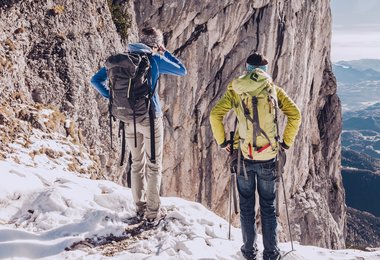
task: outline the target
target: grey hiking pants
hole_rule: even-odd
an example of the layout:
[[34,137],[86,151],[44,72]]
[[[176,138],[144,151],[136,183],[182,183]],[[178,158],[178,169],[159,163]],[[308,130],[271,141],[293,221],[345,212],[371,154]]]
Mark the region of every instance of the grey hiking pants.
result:
[[145,211],[145,217],[150,218],[156,218],[160,205],[160,199],[159,195],[162,175],[162,160],[163,138],[163,122],[161,117],[155,119],[155,141],[156,163],[151,162],[150,126],[149,117],[146,117],[142,122],[138,123],[136,121],[136,129],[137,147],[135,147],[135,138],[133,121],[125,123],[126,143],[131,152],[132,157],[131,174],[131,186],[134,202],[135,202],[137,211],[141,212]]

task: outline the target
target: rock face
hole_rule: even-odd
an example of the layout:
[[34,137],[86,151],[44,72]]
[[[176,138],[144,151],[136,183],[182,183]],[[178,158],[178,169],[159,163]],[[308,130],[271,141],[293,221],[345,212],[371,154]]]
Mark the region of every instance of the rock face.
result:
[[[339,99],[336,95],[336,83],[331,71],[330,56],[331,17],[328,1],[190,1],[175,1],[171,3],[159,1],[134,1],[138,26],[151,25],[158,25],[165,33],[168,48],[183,59],[188,69],[188,76],[183,78],[165,77],[161,79],[161,94],[164,104],[166,128],[165,139],[164,181],[163,190],[165,195],[177,195],[202,202],[223,216],[226,211],[228,173],[225,165],[226,157],[218,148],[213,140],[208,119],[210,109],[224,92],[229,81],[242,72],[246,57],[254,49],[266,54],[270,61],[270,70],[276,83],[285,89],[302,110],[303,122],[295,146],[288,153],[289,162],[286,167],[285,184],[290,204],[290,216],[294,237],[303,243],[335,248],[344,247],[345,217],[344,194],[339,168],[340,162],[340,144],[341,116]],[[283,200],[280,195],[281,224],[286,225]]]
[[[288,153],[288,161],[284,178],[290,213],[290,221],[294,239],[302,243],[334,248],[344,248],[345,218],[344,192],[340,172],[340,141],[341,121],[340,104],[336,92],[336,83],[331,71],[330,54],[331,19],[329,1],[294,1],[276,0],[247,1],[241,0],[205,1],[188,0],[170,1],[138,1],[112,1],[123,6],[123,10],[129,13],[132,19],[128,41],[136,41],[136,28],[147,25],[156,26],[164,31],[167,48],[182,59],[188,69],[187,77],[162,77],[160,81],[160,93],[163,104],[165,128],[163,195],[175,195],[203,203],[221,215],[226,216],[229,177],[225,163],[227,158],[218,148],[213,140],[208,119],[210,110],[223,93],[231,79],[243,72],[245,59],[252,50],[257,50],[266,54],[270,61],[270,72],[278,85],[284,88],[299,106],[302,112],[303,120],[295,145]],[[117,33],[108,6],[101,0],[83,1],[13,1],[0,2],[0,73],[1,105],[5,107],[14,101],[14,93],[22,93],[22,102],[50,104],[57,107],[76,122],[75,130],[81,134],[84,143],[99,156],[101,170],[96,177],[103,177],[123,183],[123,169],[117,167],[118,152],[110,152],[107,111],[107,103],[89,86],[89,79],[109,54],[123,50],[125,45]],[[280,220],[282,228],[281,239],[288,239],[283,196],[279,196]]]
[[[16,104],[15,97],[19,98],[22,103],[40,103],[54,107],[62,112],[75,123],[73,127],[77,135],[84,136],[83,140],[101,162],[103,172],[98,174],[119,182],[122,176],[119,168],[114,176],[104,174],[110,169],[114,167],[117,153],[109,159],[110,151],[109,134],[107,116],[107,103],[94,92],[89,84],[90,77],[98,68],[109,54],[123,49],[120,38],[115,29],[108,6],[102,1],[0,1],[1,26],[0,31],[0,84],[1,94],[0,105],[5,109],[16,109],[9,106]],[[66,131],[63,124],[61,130]]]

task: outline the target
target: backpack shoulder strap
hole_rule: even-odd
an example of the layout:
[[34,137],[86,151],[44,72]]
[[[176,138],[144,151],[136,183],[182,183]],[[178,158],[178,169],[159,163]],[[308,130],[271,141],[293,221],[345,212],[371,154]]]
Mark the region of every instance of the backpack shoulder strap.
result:
[[125,153],[126,149],[125,130],[125,123],[122,121],[120,121],[119,124],[119,132],[118,134],[120,139],[121,136],[122,140],[121,149],[121,153],[120,166],[123,166],[124,162]]
[[274,92],[276,96],[276,97],[271,96],[273,95],[269,95],[270,98],[274,104],[275,115],[275,119],[276,129],[277,130],[275,139],[277,143],[278,142],[280,141],[279,129],[278,118],[278,113],[279,107],[277,95],[276,89],[276,85],[274,85]]
[[[152,74],[152,64],[151,60],[153,55],[151,54],[153,53],[148,53],[146,54],[149,62],[149,67],[148,76],[151,80],[152,81],[153,81]],[[158,78],[154,85],[155,86],[150,86],[152,87],[150,92],[149,93],[149,97],[147,98],[151,99],[155,93],[157,88],[157,83],[158,85],[159,78]],[[151,83],[152,85],[152,82]]]
[[244,111],[244,115],[253,125],[253,134],[252,145],[255,149],[259,148],[257,146],[257,137],[261,134],[267,139],[273,150],[274,148],[273,144],[268,136],[265,132],[260,126],[258,111],[258,100],[256,96],[252,96],[252,101],[253,117],[250,116],[250,114],[249,110],[243,100],[242,99],[242,103]]
[[[151,92],[150,90],[148,95],[149,109],[149,113],[150,133],[150,138],[151,152],[151,156],[150,160],[152,163],[156,163],[156,159],[155,138],[155,113],[153,109],[152,102],[152,98],[155,94],[158,81],[158,78],[157,80],[154,85],[154,86],[151,87]],[[146,56],[148,60],[149,64],[148,78],[150,78],[152,82],[153,81],[152,74],[152,65],[150,61],[152,58],[152,53],[147,53]]]

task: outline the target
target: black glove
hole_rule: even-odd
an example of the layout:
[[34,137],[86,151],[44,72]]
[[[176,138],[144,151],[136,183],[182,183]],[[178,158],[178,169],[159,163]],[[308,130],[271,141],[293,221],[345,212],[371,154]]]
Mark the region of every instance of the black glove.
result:
[[286,150],[288,150],[290,147],[284,142],[280,142],[281,147]]
[[227,152],[228,153],[230,153],[231,149],[231,147],[230,142],[225,140],[222,144],[219,145],[220,147],[221,148]]
[[229,142],[226,140],[225,139],[223,143],[219,145],[221,149],[222,148],[223,149],[228,146]]

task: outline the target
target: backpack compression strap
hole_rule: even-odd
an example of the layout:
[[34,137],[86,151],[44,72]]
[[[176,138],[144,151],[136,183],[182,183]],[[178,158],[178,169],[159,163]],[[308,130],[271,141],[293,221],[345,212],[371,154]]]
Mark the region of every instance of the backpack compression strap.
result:
[[253,117],[250,116],[250,113],[248,109],[243,100],[242,101],[244,112],[245,117],[253,124],[253,136],[252,145],[256,150],[257,148],[257,137],[261,134],[267,139],[269,143],[273,150],[273,145],[267,134],[265,132],[260,126],[259,122],[258,107],[257,109],[258,100],[256,96],[253,96],[252,99]]
[[119,139],[121,134],[122,135],[121,138],[122,138],[121,153],[121,157],[120,166],[123,166],[124,162],[125,152],[126,148],[125,131],[125,123],[122,121],[120,121],[119,124],[119,130],[118,135]]
[[[108,107],[109,113],[109,121],[110,135],[111,149],[113,149],[113,143],[112,122],[112,118],[114,121],[116,120],[114,116],[112,114],[112,109],[113,95],[112,90],[111,83],[109,80],[109,88],[110,94]],[[106,69],[107,75],[108,80],[110,78],[108,69],[107,71]]]
[[[159,79],[157,79],[156,83],[153,88],[153,90],[149,93],[148,97],[149,107],[149,116],[150,128],[150,132],[151,152],[151,156],[150,160],[152,163],[156,163],[156,158],[155,139],[155,123],[154,121],[155,117],[155,113],[153,109],[152,100],[153,96],[155,93],[157,84]],[[151,66],[149,70],[150,76],[151,80],[152,79],[151,70]],[[148,58],[149,60],[149,56],[148,54]]]
[[110,97],[109,106],[109,123],[110,135],[111,149],[113,149],[113,139],[112,134],[113,136],[112,129],[112,119],[114,119],[112,113],[111,103],[111,99]]
[[155,127],[154,116],[154,112],[150,102],[149,114],[150,128],[150,132],[151,152],[151,156],[150,160],[152,163],[156,163],[155,143]]

